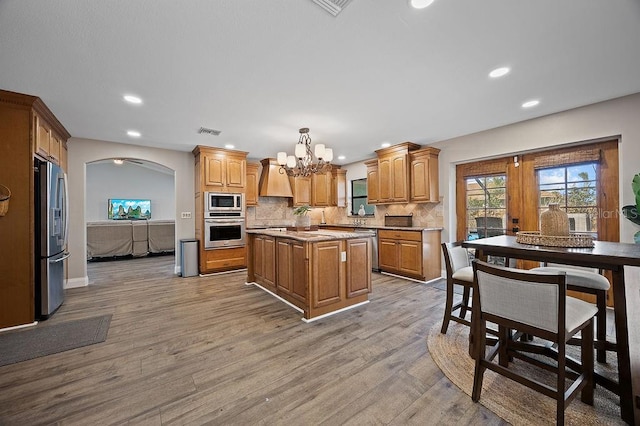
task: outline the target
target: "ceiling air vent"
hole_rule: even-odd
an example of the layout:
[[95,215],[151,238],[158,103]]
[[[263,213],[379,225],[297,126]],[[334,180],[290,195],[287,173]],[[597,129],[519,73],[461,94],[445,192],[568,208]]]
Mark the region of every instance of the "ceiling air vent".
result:
[[311,0],[320,6],[328,12],[334,16],[337,16],[352,0]]
[[216,136],[220,135],[221,131],[213,129],[205,128],[206,127],[201,127],[198,131],[198,133],[203,134],[208,134]]

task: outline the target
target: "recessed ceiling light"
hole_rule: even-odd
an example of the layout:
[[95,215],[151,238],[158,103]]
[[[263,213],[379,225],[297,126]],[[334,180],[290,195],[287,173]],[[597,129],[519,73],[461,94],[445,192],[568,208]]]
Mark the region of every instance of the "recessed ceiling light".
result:
[[225,144],[225,148],[229,149],[233,149],[236,147],[232,144]]
[[132,95],[124,95],[123,97],[125,101],[126,101],[133,104],[140,104],[142,103],[142,99],[136,96]]
[[337,160],[344,160],[347,158],[343,155],[339,155],[337,158],[339,159]]
[[540,103],[539,100],[532,100],[525,102],[522,104],[522,108],[529,108],[537,106]]
[[131,130],[127,131],[127,133],[130,137],[134,137],[136,138],[141,136],[141,133],[137,131],[133,130]]
[[121,165],[123,164],[123,160],[121,159],[115,159],[114,158],[113,163],[117,165]]
[[391,144],[387,142],[383,143],[382,142],[381,147],[384,148],[389,147]]
[[410,0],[409,2],[412,7],[418,9],[422,9],[427,7],[432,4],[434,0]]
[[492,78],[496,78],[501,77],[509,73],[510,72],[510,68],[506,67],[502,67],[492,70],[488,75]]

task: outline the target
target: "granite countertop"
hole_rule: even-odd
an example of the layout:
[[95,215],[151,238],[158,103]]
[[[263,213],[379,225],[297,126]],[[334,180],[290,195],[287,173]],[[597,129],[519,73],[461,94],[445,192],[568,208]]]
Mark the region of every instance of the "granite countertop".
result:
[[444,228],[440,227],[407,227],[395,226],[371,225],[367,224],[367,225],[340,224],[339,224],[323,224],[319,225],[320,228],[327,227],[342,227],[346,228],[367,229],[390,230],[397,230],[420,231],[440,231]]
[[265,229],[247,229],[245,233],[252,234],[258,234],[291,239],[307,242],[316,242],[338,240],[346,239],[363,238],[362,234],[350,232],[345,232],[328,230],[310,231],[284,231]]

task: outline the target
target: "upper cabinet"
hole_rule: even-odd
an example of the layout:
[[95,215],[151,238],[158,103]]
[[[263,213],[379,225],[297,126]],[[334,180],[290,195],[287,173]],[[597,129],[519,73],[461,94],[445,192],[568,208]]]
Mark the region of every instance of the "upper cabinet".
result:
[[411,189],[410,200],[413,202],[439,202],[439,177],[438,158],[440,150],[436,148],[428,147],[410,153],[410,174],[411,178],[410,185]]
[[410,142],[406,142],[376,151],[378,158],[366,161],[367,171],[368,204],[381,204],[433,202],[439,202],[438,185],[438,149],[429,147],[422,148],[418,145]]
[[332,170],[324,174],[313,174],[307,177],[290,177],[291,188],[293,193],[292,206],[296,206],[307,205],[315,207],[327,207],[331,206],[346,207],[347,203],[346,196],[347,185],[346,174],[346,170],[342,170],[339,166],[332,166]]
[[52,129],[55,127],[41,115],[34,111],[32,118],[34,132],[32,141],[34,154],[46,160],[62,166],[66,172],[66,139],[69,136],[63,137],[59,136],[59,133]]
[[193,152],[196,159],[197,173],[196,192],[199,187],[201,191],[233,192],[245,192],[246,182],[246,152],[197,146]]
[[259,169],[260,165],[257,163],[246,163],[246,187],[245,200],[246,206],[254,206],[258,205],[258,193],[259,173]]

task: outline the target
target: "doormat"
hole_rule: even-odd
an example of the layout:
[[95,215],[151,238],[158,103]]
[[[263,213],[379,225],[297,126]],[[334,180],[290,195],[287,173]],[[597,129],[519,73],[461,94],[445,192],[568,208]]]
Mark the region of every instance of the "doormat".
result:
[[37,326],[28,330],[23,330],[12,332],[0,333],[0,366],[8,365],[69,350],[105,341],[110,326],[111,314],[65,322],[57,324]]

